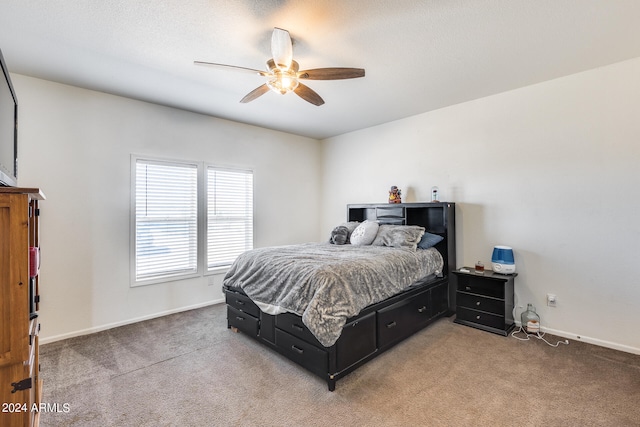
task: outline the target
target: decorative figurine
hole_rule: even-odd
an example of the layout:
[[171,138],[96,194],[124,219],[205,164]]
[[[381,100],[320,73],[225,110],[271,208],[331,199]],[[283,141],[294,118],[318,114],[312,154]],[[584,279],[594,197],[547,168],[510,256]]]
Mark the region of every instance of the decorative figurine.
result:
[[388,202],[392,204],[401,203],[402,203],[401,196],[401,190],[396,186],[392,186],[389,192],[389,197]]

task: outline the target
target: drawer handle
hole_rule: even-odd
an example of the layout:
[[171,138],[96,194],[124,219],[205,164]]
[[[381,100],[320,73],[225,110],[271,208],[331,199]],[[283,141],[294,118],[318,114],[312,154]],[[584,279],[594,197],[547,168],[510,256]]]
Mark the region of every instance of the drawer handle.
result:
[[391,322],[386,325],[387,328],[391,328],[396,326],[396,322],[394,321]]
[[236,319],[240,321],[244,321],[245,319],[245,318],[238,316],[236,316]]
[[480,306],[481,302],[479,301],[477,301],[476,304],[478,306]]
[[245,305],[245,304],[244,302],[240,300],[236,300],[236,304],[241,305]]
[[417,310],[419,311],[417,312],[421,313],[425,312],[427,309],[427,307],[425,306],[423,306]]
[[476,318],[478,320],[480,320],[481,316],[479,315],[477,315]]
[[468,291],[471,291],[471,287],[467,286],[464,288]]
[[302,332],[304,330],[302,326],[296,324],[292,324],[291,326],[293,330],[294,329],[300,332]]
[[304,350],[294,345],[291,346],[292,350],[293,350],[300,354],[303,354],[304,352]]

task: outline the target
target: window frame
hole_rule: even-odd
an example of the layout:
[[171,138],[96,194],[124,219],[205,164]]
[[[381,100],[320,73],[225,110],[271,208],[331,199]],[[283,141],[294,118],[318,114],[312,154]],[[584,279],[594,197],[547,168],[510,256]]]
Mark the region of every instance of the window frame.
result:
[[[251,225],[252,229],[251,248],[255,246],[255,172],[252,168],[223,166],[201,161],[194,161],[135,154],[131,154],[130,163],[130,228],[129,232],[130,284],[131,288],[157,284],[173,282],[202,277],[224,274],[229,268],[231,264],[215,267],[209,270],[208,263],[208,172],[211,169],[219,171],[244,172],[252,174],[251,191]],[[139,161],[161,164],[181,166],[185,165],[195,167],[197,171],[197,227],[196,259],[197,265],[196,271],[182,274],[177,274],[145,279],[137,279],[136,275],[137,249],[137,228],[136,211],[137,195],[136,191],[137,179],[137,166]]]
[[[130,191],[131,195],[130,210],[130,287],[137,287],[162,283],[173,282],[193,278],[202,277],[203,269],[203,240],[202,227],[203,221],[202,166],[202,162],[183,160],[131,154],[131,182]],[[137,220],[136,216],[137,210],[136,206],[137,202],[137,166],[139,161],[151,163],[178,166],[188,166],[196,168],[196,261],[196,267],[195,271],[175,274],[168,274],[163,276],[151,278],[138,279],[136,274],[137,258]]]
[[204,206],[203,213],[204,217],[203,230],[203,261],[204,275],[207,276],[224,273],[230,268],[231,264],[218,266],[214,267],[210,269],[208,264],[209,254],[209,243],[208,239],[209,223],[209,170],[234,172],[251,174],[252,178],[251,195],[251,225],[252,229],[251,234],[251,249],[254,249],[255,237],[254,229],[255,221],[255,173],[253,169],[247,168],[238,168],[222,166],[205,162],[203,169],[203,198]]

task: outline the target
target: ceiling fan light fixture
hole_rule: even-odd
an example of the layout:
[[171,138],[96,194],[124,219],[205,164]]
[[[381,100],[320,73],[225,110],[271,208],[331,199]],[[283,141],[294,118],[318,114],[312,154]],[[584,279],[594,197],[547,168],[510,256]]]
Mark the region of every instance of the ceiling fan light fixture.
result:
[[285,94],[296,89],[299,83],[295,78],[291,78],[284,76],[277,76],[267,81],[268,87],[275,92],[282,94]]
[[293,67],[285,70],[281,70],[278,68],[272,68],[271,71],[272,75],[267,82],[267,86],[273,91],[281,94],[285,94],[296,89],[298,85],[297,67]]

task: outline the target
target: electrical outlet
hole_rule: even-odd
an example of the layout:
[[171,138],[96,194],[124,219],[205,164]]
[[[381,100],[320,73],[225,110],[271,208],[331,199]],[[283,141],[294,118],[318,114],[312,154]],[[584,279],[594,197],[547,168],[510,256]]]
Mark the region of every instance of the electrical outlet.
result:
[[208,276],[207,282],[208,286],[212,286],[215,285],[215,276]]
[[556,307],[556,305],[557,299],[555,294],[549,294],[551,293],[547,294],[547,305],[550,307]]

